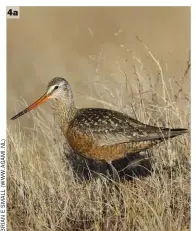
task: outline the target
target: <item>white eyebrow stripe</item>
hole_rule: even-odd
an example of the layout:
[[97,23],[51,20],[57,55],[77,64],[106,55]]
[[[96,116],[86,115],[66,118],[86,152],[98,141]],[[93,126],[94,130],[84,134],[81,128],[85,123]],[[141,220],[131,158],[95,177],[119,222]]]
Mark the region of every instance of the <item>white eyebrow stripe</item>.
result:
[[55,86],[50,86],[50,87],[47,92],[48,94],[52,93],[53,89],[54,91]]

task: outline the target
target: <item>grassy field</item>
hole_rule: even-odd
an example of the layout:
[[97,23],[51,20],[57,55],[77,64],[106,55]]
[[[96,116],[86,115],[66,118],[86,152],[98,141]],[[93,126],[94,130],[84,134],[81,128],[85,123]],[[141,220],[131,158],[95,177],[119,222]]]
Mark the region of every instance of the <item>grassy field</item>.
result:
[[[38,231],[51,230],[59,231],[88,230],[108,230],[115,231],[119,230],[152,231],[160,230],[169,231],[183,231],[190,230],[190,133],[165,142],[142,154],[145,160],[135,162],[126,162],[127,166],[119,182],[115,182],[102,174],[97,177],[93,175],[88,179],[83,179],[80,171],[80,178],[76,177],[69,161],[75,165],[65,141],[53,119],[52,115],[48,115],[41,107],[37,112],[33,112],[28,115],[33,122],[33,128],[24,127],[20,124],[20,120],[16,121],[14,125],[9,125],[7,130],[8,146],[7,181],[8,197],[8,231],[29,231],[34,230]],[[121,66],[119,75],[123,76],[125,81],[120,85],[113,82],[109,82],[98,74],[93,80],[89,81],[88,88],[97,93],[96,98],[91,95],[83,95],[86,99],[98,102],[103,107],[122,111],[143,122],[153,125],[159,126],[190,128],[190,112],[189,81],[189,61],[185,65],[185,69],[181,69],[181,75],[177,77],[168,74],[164,62],[160,63],[144,43],[138,37],[138,41],[143,47],[143,51],[157,72],[153,79],[144,63],[133,67],[134,71],[132,81]],[[135,167],[145,170],[146,174],[134,173]],[[128,173],[132,173],[130,178],[125,177]],[[145,164],[146,160],[150,165],[149,169]],[[112,91],[108,86],[112,85]],[[97,163],[91,163],[94,167]]]
[[[90,161],[71,153],[66,142],[53,118],[52,112],[46,104],[15,121],[9,120],[12,116],[41,96],[49,80],[56,76],[63,76],[70,82],[75,98],[77,107],[102,107],[121,111],[147,124],[177,128],[190,128],[190,61],[189,57],[190,39],[190,7],[50,7],[20,7],[20,19],[7,21],[7,181],[8,231],[79,231],[83,230],[94,231],[158,231],[186,231],[190,229],[190,132],[165,142],[144,153],[118,161],[112,164],[119,170],[119,182],[114,182],[109,176],[111,169],[105,163],[100,164]],[[90,174],[88,168],[92,169]]]

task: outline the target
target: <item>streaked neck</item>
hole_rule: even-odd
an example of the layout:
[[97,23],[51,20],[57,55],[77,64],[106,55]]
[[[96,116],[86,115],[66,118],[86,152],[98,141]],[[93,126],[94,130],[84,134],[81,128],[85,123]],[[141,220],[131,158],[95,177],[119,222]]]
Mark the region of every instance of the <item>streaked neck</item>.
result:
[[54,115],[55,113],[55,120],[56,118],[59,125],[60,125],[61,129],[63,132],[64,133],[67,128],[68,125],[71,120],[75,117],[77,110],[74,103],[73,98],[61,98],[57,100],[53,103]]

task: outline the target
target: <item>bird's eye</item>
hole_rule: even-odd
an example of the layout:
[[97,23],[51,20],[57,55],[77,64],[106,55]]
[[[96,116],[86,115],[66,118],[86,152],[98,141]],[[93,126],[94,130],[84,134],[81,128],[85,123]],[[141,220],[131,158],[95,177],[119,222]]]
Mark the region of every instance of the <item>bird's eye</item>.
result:
[[58,89],[59,86],[55,86],[54,89],[54,90]]

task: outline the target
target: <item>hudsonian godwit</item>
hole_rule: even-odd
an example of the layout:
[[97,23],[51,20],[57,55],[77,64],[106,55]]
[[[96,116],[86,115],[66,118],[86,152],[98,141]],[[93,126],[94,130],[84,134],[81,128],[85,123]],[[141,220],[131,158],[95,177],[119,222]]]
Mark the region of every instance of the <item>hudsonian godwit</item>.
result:
[[71,88],[69,83],[63,78],[57,77],[52,79],[49,83],[45,94],[31,105],[10,119],[14,120],[43,103],[49,100],[53,100],[54,105],[55,115],[57,118],[61,129],[72,149],[78,154],[91,159],[103,161],[110,163],[113,161],[124,157],[147,149],[165,140],[169,139],[187,132],[187,129],[179,128],[172,129],[168,128],[151,126],[134,119],[123,113],[107,109],[99,108],[84,108],[80,109],[76,108]]

